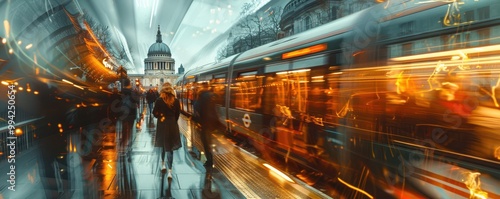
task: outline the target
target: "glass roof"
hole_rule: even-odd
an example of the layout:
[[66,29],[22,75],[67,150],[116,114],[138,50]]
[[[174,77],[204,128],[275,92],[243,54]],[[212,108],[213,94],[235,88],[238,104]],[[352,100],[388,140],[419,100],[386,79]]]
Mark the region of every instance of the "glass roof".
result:
[[[177,68],[182,64],[186,68],[196,63],[209,63],[215,60],[218,45],[223,45],[229,34],[228,29],[240,19],[244,4],[253,3],[255,10],[271,2],[267,0],[124,0],[117,1],[87,0],[65,0],[61,1],[47,0],[22,0],[10,1],[0,0],[0,13],[0,17],[4,24],[0,27],[0,37],[22,42],[20,49],[26,45],[31,44],[31,51],[37,51],[38,60],[43,59],[50,63],[52,59],[63,57],[72,58],[68,55],[59,55],[69,49],[61,49],[61,43],[68,39],[82,39],[77,36],[78,27],[85,29],[86,25],[82,23],[81,16],[89,22],[88,26],[98,24],[109,32],[108,42],[113,49],[107,49],[107,53],[124,49],[122,61],[129,74],[142,74],[144,70],[143,61],[147,57],[148,49],[156,40],[157,26],[161,26],[162,38],[163,42],[169,46]],[[283,7],[289,0],[271,1]],[[34,58],[29,52],[23,52],[29,57]],[[99,31],[94,30],[94,34],[98,37]],[[82,67],[77,62],[74,67]],[[85,45],[95,45],[87,42]]]

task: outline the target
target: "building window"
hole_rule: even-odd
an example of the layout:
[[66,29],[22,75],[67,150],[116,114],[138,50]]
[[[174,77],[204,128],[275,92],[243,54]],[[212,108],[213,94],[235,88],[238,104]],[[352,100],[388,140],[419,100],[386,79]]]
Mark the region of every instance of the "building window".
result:
[[331,8],[331,13],[330,18],[331,20],[335,20],[337,17],[337,6],[336,8],[335,6]]
[[312,28],[312,21],[310,16],[307,16],[305,19],[305,30],[308,30]]
[[487,6],[485,7],[479,8],[478,11],[478,20],[482,20],[489,19],[490,17],[490,11],[489,6]]
[[472,9],[471,11],[467,11],[464,13],[463,22],[473,22],[474,20],[474,12]]
[[400,24],[400,35],[405,35],[412,34],[414,29],[414,22],[412,21],[408,22],[407,22]]

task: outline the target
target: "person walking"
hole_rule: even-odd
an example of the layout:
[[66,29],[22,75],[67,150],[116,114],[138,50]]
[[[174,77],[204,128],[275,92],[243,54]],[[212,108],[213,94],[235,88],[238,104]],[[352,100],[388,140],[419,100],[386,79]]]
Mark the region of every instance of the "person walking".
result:
[[126,78],[123,81],[123,86],[124,86],[121,90],[121,96],[118,100],[120,105],[118,111],[118,119],[121,123],[121,148],[125,154],[128,158],[129,162],[131,160],[130,156],[130,152],[132,149],[131,144],[132,146],[133,129],[137,115],[138,111],[137,111],[140,95],[132,90],[131,83],[130,79]]
[[215,106],[215,99],[216,95],[212,92],[207,82],[203,82],[202,85],[202,89],[199,93],[198,98],[194,106],[195,113],[196,117],[195,121],[198,122],[201,127],[201,137],[203,145],[206,158],[207,159],[204,165],[207,168],[211,168],[213,165],[213,156],[211,148],[211,133],[216,130],[219,123],[217,114]]
[[166,172],[165,158],[165,154],[167,158],[168,174],[168,178],[172,178],[173,151],[178,149],[182,146],[181,142],[180,137],[179,127],[177,122],[179,118],[180,114],[180,104],[177,98],[175,97],[173,87],[163,87],[160,92],[160,96],[155,102],[153,113],[154,117],[157,118],[157,126],[155,139],[154,143],[155,147],[160,147],[161,151],[162,167],[162,172]]
[[154,88],[150,88],[147,93],[146,96],[146,100],[148,104],[149,112],[150,116],[152,114],[153,106],[154,103],[159,96],[158,96],[157,92],[152,89]]

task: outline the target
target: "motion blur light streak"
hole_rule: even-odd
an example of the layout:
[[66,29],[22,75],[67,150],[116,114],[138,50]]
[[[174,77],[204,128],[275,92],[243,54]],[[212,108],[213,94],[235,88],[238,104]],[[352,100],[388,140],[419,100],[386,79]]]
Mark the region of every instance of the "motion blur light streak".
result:
[[490,45],[492,46],[487,46],[479,48],[468,48],[457,50],[446,51],[440,52],[430,53],[400,57],[391,58],[388,60],[393,61],[413,61],[423,59],[428,59],[444,57],[450,57],[457,56],[457,55],[462,57],[466,55],[466,54],[481,53],[500,51],[500,45]]
[[316,45],[301,49],[285,53],[282,55],[282,59],[287,59],[291,58],[315,53],[323,51],[327,49],[327,44],[320,44]]
[[8,21],[9,20],[4,20],[5,36],[5,38],[1,41],[4,43],[6,42],[6,38],[9,38],[10,34],[10,25]]
[[473,172],[467,171],[465,175],[466,175],[464,182],[467,187],[470,191],[470,198],[487,199],[488,197],[488,193],[484,191],[481,190],[481,182],[479,177],[480,173],[478,172]]
[[350,188],[359,192],[372,199],[374,198],[373,196],[363,190],[348,183],[339,178],[337,178],[338,181]]
[[278,175],[282,178],[288,181],[289,182],[293,182],[291,183],[295,182],[289,177],[285,174],[277,169],[266,163],[262,164],[269,169],[274,173]]

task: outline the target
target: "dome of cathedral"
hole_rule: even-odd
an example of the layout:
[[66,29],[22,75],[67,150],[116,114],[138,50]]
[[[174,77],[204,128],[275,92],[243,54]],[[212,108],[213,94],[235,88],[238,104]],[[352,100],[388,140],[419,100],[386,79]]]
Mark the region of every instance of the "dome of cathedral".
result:
[[164,43],[162,41],[160,27],[158,27],[156,43],[152,44],[149,49],[148,52],[148,57],[152,55],[164,55],[171,56],[171,52],[169,47]]
[[148,56],[155,55],[166,55],[171,56],[171,52],[169,47],[164,43],[160,43],[156,42],[157,43],[152,44],[149,49],[147,54]]

